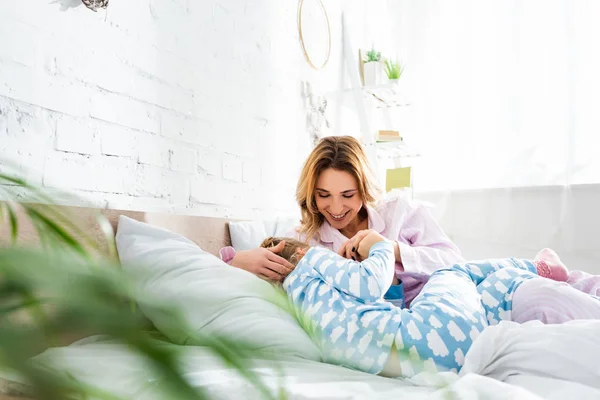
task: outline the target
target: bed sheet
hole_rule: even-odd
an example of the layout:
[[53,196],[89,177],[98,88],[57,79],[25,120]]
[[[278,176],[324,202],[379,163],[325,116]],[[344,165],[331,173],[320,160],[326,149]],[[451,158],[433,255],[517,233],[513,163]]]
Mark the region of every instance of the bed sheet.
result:
[[[487,329],[477,338],[467,356],[460,374],[446,373],[436,374],[422,373],[409,380],[384,378],[328,364],[298,359],[279,360],[276,365],[272,360],[254,360],[253,369],[274,392],[283,386],[290,400],[389,399],[393,398],[430,399],[549,399],[563,400],[568,397],[580,399],[600,399],[600,387],[600,321],[573,321],[562,325],[544,325],[535,321],[520,325],[508,321]],[[145,399],[161,399],[160,382],[145,362],[125,346],[107,337],[98,336],[85,339],[67,347],[50,349],[32,360],[36,363],[44,363],[66,371],[84,383],[98,387],[124,398]],[[157,340],[157,346],[176,346],[181,355],[180,361],[186,378],[193,386],[206,388],[215,399],[261,399],[261,395],[232,370],[226,367],[205,348],[190,346],[178,346]]]

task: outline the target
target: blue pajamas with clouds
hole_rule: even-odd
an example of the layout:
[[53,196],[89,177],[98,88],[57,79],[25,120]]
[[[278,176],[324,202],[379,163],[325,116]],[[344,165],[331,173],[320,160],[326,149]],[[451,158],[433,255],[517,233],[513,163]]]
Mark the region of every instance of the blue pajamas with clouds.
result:
[[424,370],[434,372],[444,370],[459,371],[467,352],[476,338],[485,327],[510,318],[513,294],[520,284],[527,279],[537,277],[536,268],[530,261],[511,259],[481,261],[456,265],[436,271],[413,302],[410,310],[402,310],[401,319],[402,323],[395,338],[396,349],[398,349],[403,375],[411,376]]
[[537,276],[535,267],[531,262],[512,259],[494,260],[460,264],[436,271],[412,304],[410,310],[396,307],[382,298],[391,285],[395,265],[393,245],[381,241],[372,247],[368,258],[361,263],[346,259],[327,249],[311,248],[284,282],[283,287],[301,315],[301,322],[309,321],[305,327],[322,350],[325,361],[375,374],[381,372],[394,346],[398,349],[403,376],[409,377],[423,370],[433,371],[459,370],[473,341],[487,325],[510,317],[513,293],[523,281]]

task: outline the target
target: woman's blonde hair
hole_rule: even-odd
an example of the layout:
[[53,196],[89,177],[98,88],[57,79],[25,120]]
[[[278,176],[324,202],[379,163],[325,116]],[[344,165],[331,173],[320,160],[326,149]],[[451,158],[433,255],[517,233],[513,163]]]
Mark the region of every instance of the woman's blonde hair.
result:
[[352,175],[358,183],[358,191],[363,203],[371,206],[376,200],[380,192],[370,167],[363,147],[358,140],[350,136],[330,136],[320,140],[307,159],[303,167],[297,187],[296,198],[301,210],[302,219],[299,231],[304,234],[306,242],[314,237],[324,221],[324,217],[317,209],[315,197],[316,182],[323,171],[330,168],[340,171],[344,171]]
[[284,249],[277,254],[287,260],[294,265],[296,265],[301,258],[301,254],[297,252],[299,249],[306,250],[310,247],[305,243],[292,238],[282,237],[268,237],[261,243],[260,247],[267,248],[277,246],[283,239],[285,242]]

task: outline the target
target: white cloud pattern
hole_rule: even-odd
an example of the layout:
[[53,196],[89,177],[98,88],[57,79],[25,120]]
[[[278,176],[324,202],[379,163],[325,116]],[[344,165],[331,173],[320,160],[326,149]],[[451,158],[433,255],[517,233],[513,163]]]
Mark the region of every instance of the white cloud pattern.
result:
[[432,327],[436,328],[440,328],[443,326],[441,322],[440,322],[438,318],[437,318],[433,315],[431,315],[429,319],[429,323],[430,323]]
[[395,344],[397,349],[399,350],[403,350],[404,348],[404,344],[401,330],[399,330],[395,336],[394,340],[394,344]]
[[310,287],[306,293],[306,296],[309,301],[312,301],[315,295],[315,293],[319,287],[318,281],[314,281],[314,283],[310,284]]
[[466,340],[466,336],[462,330],[460,328],[454,321],[450,321],[447,326],[447,328],[451,336],[458,342],[462,342]]
[[489,307],[495,307],[499,305],[499,301],[494,297],[486,290],[484,290],[481,294],[481,299],[484,304]]
[[322,315],[321,321],[320,325],[322,329],[326,327],[333,319],[336,315],[337,317],[337,312],[333,310],[330,310]]
[[376,279],[372,276],[369,276],[367,279],[368,285],[368,289],[371,296],[378,296],[380,293],[379,286]]
[[499,308],[498,311],[498,316],[500,320],[504,320],[508,321],[511,320],[511,311]]
[[320,285],[318,292],[319,296],[322,296],[329,291],[330,291],[330,287],[327,285]]
[[328,303],[328,306],[331,308],[335,302],[337,302],[340,297],[340,296],[336,291],[332,292],[331,297]]
[[500,322],[494,318],[494,314],[490,312],[488,312],[487,315],[487,320],[490,325],[496,325]]
[[380,319],[377,330],[378,330],[379,333],[383,333],[387,324],[391,318],[391,316],[389,315],[385,315]]
[[320,300],[319,302],[312,304],[306,308],[306,309],[305,313],[307,317],[311,317],[315,315],[321,307],[323,304],[322,300],[321,302]]
[[455,362],[456,362],[458,366],[462,366],[464,363],[464,354],[460,348],[458,348],[454,353]]
[[362,355],[365,352],[368,346],[371,342],[373,337],[373,333],[371,332],[367,332],[359,341],[358,346],[358,350]]
[[412,320],[407,324],[406,328],[409,334],[413,340],[418,340],[422,339],[422,334],[413,320]]
[[345,331],[344,327],[338,326],[335,328],[334,328],[331,334],[331,342],[335,344],[337,341]]
[[510,277],[510,275],[506,269],[501,269],[497,271],[496,270],[495,274],[497,278],[502,280],[509,279]]
[[427,344],[428,348],[432,351],[435,356],[440,356],[444,357],[448,355],[449,351],[446,345],[443,340],[440,336],[435,330],[431,330],[426,336],[427,340]]
[[359,329],[359,328],[356,322],[356,316],[351,316],[353,317],[348,323],[348,334],[347,338],[349,343],[351,342],[355,334]]
[[323,275],[325,275],[327,270],[333,263],[333,261],[329,259],[327,259],[320,263],[319,264],[316,269]]
[[484,275],[481,270],[477,265],[473,264],[468,264],[472,274],[477,276],[479,277],[483,277]]
[[508,289],[502,282],[498,281],[494,286],[497,291],[501,293],[507,293],[508,291]]
[[363,327],[367,327],[377,316],[377,313],[375,312],[368,312],[364,313],[360,320]]

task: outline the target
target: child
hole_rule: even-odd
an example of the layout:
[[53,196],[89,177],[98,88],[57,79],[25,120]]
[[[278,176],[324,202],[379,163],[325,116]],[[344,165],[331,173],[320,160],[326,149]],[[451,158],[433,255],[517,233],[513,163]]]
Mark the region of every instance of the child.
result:
[[297,266],[282,285],[292,302],[318,331],[319,335],[313,338],[322,349],[325,361],[376,374],[410,377],[421,371],[459,370],[473,341],[484,328],[495,321],[510,318],[512,295],[523,281],[539,276],[538,271],[548,277],[564,275],[566,268],[559,262],[540,260],[533,261],[509,259],[460,264],[438,270],[433,274],[421,293],[413,302],[410,310],[398,308],[383,300],[383,295],[389,288],[394,277],[395,262],[393,245],[376,232],[372,230],[359,244],[358,253],[365,259],[361,262],[346,259],[327,249],[309,246],[293,239],[269,238],[262,243],[261,247],[271,247],[284,241],[284,250],[279,254]]

